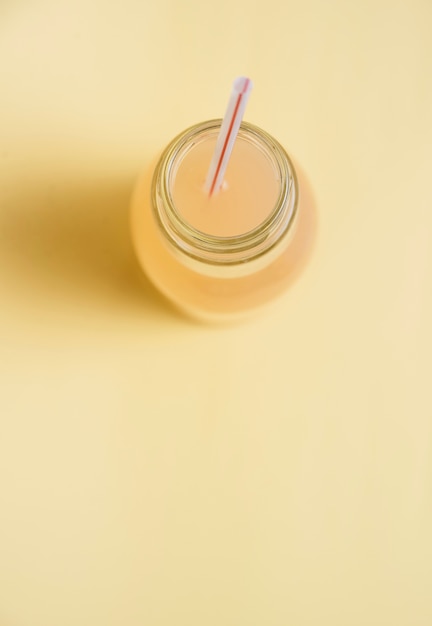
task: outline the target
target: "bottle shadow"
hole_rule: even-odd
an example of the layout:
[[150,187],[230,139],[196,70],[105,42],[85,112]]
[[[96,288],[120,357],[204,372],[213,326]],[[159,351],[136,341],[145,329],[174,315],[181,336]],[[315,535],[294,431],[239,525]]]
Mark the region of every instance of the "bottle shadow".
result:
[[[117,181],[60,181],[31,184],[26,188],[12,188],[7,199],[2,202],[0,240],[0,267],[4,273],[3,287],[10,298],[20,294],[20,303],[31,308],[42,301],[44,306],[56,310],[59,306],[96,311],[102,316],[124,316],[125,314],[170,322],[175,320],[190,324],[191,320],[172,307],[164,297],[154,288],[141,269],[135,255],[130,234],[129,208],[134,179]],[[311,258],[317,234],[317,215],[315,198],[303,170],[296,164],[302,195],[302,215],[297,236],[293,244],[284,281],[285,287],[289,287],[300,275]]]
[[1,239],[2,243],[1,257],[6,271],[6,277],[14,292],[19,292],[30,299],[36,292],[51,304],[58,302],[79,304],[86,307],[135,311],[144,314],[173,317],[169,306],[145,277],[136,260],[129,232],[129,206],[134,180],[115,182],[88,183],[64,182],[47,183],[24,191],[12,190],[2,209]]

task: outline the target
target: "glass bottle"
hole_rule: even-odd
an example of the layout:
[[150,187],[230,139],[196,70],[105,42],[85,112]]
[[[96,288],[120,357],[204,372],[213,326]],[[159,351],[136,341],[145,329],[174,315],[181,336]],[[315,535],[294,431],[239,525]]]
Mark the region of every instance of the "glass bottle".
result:
[[177,307],[192,317],[208,321],[223,321],[242,317],[264,306],[283,293],[295,274],[305,252],[304,232],[297,243],[302,210],[298,179],[292,161],[280,143],[257,126],[242,122],[226,174],[226,183],[214,198],[208,198],[203,191],[204,180],[222,120],[212,120],[195,125],[178,135],[165,149],[154,171],[150,188],[148,174],[138,180],[133,197],[131,214],[133,242],[140,264],[154,285]]

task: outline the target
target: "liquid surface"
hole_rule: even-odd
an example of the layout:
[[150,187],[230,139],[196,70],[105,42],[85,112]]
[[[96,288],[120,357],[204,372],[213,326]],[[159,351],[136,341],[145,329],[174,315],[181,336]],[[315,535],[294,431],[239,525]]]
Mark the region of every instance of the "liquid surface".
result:
[[221,190],[210,198],[203,189],[209,165],[215,148],[216,138],[209,138],[197,144],[187,152],[178,167],[172,188],[172,194],[175,207],[182,217],[197,230],[216,236],[236,236],[252,230],[264,222],[274,208],[280,191],[280,181],[273,165],[261,150],[240,137],[236,141],[227,169],[224,184]]

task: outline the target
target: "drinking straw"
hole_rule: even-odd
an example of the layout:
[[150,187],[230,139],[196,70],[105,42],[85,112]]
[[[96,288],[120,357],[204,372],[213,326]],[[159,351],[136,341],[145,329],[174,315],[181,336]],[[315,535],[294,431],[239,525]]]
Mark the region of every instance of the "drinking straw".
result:
[[239,77],[234,81],[226,113],[222,122],[216,145],[215,151],[209,169],[205,184],[205,191],[211,196],[219,191],[223,183],[226,170],[234,145],[252,87],[252,81],[246,77]]

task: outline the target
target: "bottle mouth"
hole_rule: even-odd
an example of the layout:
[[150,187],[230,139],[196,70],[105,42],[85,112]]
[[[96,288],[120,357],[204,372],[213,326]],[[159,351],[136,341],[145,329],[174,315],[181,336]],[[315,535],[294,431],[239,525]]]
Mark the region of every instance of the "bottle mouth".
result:
[[160,159],[154,174],[152,188],[152,204],[155,217],[166,239],[175,253],[187,264],[199,262],[208,267],[206,273],[219,275],[219,268],[243,265],[246,274],[253,270],[250,264],[263,259],[270,261],[273,256],[272,251],[277,250],[278,255],[281,246],[289,243],[298,211],[298,184],[294,167],[284,148],[272,137],[261,129],[249,123],[242,122],[239,130],[238,137],[250,143],[263,152],[271,162],[280,183],[279,193],[273,208],[265,220],[248,232],[233,236],[222,236],[209,234],[196,229],[184,219],[177,209],[172,194],[172,185],[178,164],[182,157],[199,139],[218,136],[222,119],[215,119],[195,125],[181,133],[167,146]]

